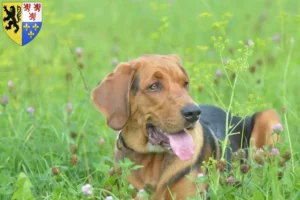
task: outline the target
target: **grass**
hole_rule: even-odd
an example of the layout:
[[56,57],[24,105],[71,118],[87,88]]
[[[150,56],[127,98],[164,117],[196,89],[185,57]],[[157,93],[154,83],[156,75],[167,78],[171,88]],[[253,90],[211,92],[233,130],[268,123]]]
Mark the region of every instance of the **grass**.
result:
[[[230,105],[232,112],[243,115],[269,108],[275,109],[280,113],[284,127],[283,144],[278,145],[282,156],[286,150],[292,150],[292,158],[284,168],[277,166],[280,156],[243,176],[237,168],[234,174],[225,174],[221,177],[200,177],[199,181],[207,181],[212,184],[209,194],[214,199],[300,199],[299,135],[300,91],[299,87],[300,67],[300,2],[292,0],[214,1],[143,1],[139,0],[117,1],[91,1],[69,0],[61,1],[43,1],[43,25],[40,33],[32,42],[23,47],[13,43],[2,30],[0,37],[0,95],[8,94],[8,103],[0,108],[0,199],[100,199],[104,199],[106,194],[122,199],[128,199],[133,189],[127,182],[126,174],[132,165],[129,160],[121,164],[124,171],[120,190],[113,184],[115,177],[106,176],[113,163],[113,145],[116,134],[106,126],[104,118],[90,103],[90,92],[107,73],[113,70],[117,61],[126,61],[146,53],[164,54],[175,53],[180,56],[192,80],[191,94],[197,102],[217,105],[227,110]],[[217,178],[226,183],[223,179],[232,176],[241,183],[241,187],[216,182]],[[89,182],[94,189],[92,197],[82,194],[80,187]],[[251,46],[252,56],[246,56],[245,45],[247,41],[255,44]],[[76,144],[78,148],[73,157],[69,147]],[[75,52],[76,47],[82,48],[82,56],[78,57]],[[220,78],[215,77],[216,70],[221,70],[224,76]],[[277,177],[278,170],[284,172],[281,181]],[[34,113],[27,113],[28,106],[34,108]],[[72,103],[72,109],[66,110],[67,103]],[[233,60],[224,65],[226,58]],[[13,88],[7,85],[12,79]]]

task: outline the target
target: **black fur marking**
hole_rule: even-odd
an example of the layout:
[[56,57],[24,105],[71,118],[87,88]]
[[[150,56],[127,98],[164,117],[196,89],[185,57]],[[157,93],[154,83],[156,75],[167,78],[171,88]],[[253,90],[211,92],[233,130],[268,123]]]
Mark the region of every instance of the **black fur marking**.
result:
[[129,150],[134,151],[132,148],[128,147],[121,133],[123,132],[120,132],[117,140],[117,148],[120,150],[122,150],[122,147],[120,145],[122,144],[123,147]]
[[[232,152],[234,152],[241,148],[245,149],[247,159],[248,155],[248,151],[250,144],[249,144],[254,124],[255,115],[251,116],[246,116],[244,119],[239,116],[233,116],[229,112],[229,132],[234,133],[240,133],[229,136],[230,145],[225,149],[225,158],[227,161],[231,161]],[[214,133],[218,140],[223,141],[226,135],[226,112],[220,108],[210,105],[199,105],[202,112],[200,116],[200,123],[209,127]],[[227,164],[227,169],[230,170],[230,163]]]
[[216,158],[218,149],[215,139],[212,132],[205,126],[202,126],[203,130],[203,136],[204,138],[203,145],[200,151],[197,159],[195,163],[192,165],[185,168],[181,171],[172,177],[165,185],[166,187],[169,186],[178,181],[185,176],[191,172],[191,171],[199,168],[204,160],[205,154],[208,152],[205,152],[205,148],[208,147],[212,149],[214,153],[214,158]]

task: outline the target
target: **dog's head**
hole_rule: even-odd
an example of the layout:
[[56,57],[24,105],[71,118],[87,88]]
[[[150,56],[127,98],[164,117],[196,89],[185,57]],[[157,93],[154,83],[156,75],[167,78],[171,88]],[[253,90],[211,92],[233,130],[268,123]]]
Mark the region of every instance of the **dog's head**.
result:
[[108,126],[115,130],[125,129],[129,126],[132,133],[137,137],[143,137],[144,145],[148,147],[150,152],[149,144],[153,146],[159,146],[163,149],[172,148],[176,154],[181,154],[175,151],[185,151],[179,145],[192,146],[191,136],[188,132],[192,131],[198,121],[200,113],[200,109],[193,100],[188,92],[189,78],[180,61],[176,55],[146,55],[129,62],[119,64],[113,73],[108,74],[99,86],[92,91],[92,100],[94,104],[106,117]]

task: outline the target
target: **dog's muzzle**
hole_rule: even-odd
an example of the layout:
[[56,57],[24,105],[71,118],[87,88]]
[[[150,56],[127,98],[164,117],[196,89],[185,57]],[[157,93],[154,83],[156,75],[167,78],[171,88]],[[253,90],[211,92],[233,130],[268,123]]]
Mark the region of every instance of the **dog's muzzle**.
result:
[[184,119],[188,122],[193,123],[199,120],[201,112],[200,107],[198,105],[192,104],[186,106],[181,109],[181,113]]

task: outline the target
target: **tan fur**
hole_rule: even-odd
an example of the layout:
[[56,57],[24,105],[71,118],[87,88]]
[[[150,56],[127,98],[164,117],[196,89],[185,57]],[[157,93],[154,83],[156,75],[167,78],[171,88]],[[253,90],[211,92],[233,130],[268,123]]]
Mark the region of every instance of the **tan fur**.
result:
[[[128,119],[129,115],[129,108],[128,99],[130,83],[133,75],[133,71],[128,63],[121,63],[114,72],[110,73],[105,79],[98,87],[93,90],[92,95],[92,101],[97,108],[105,115],[107,119],[107,123],[112,129],[117,130],[121,129],[126,123]],[[106,95],[112,92],[115,92],[120,94],[123,98],[116,98],[112,95]]]
[[[183,177],[183,178],[169,188],[167,189],[166,198],[168,200],[172,200],[172,198],[176,198],[176,200],[186,200],[186,197],[195,195],[197,192],[197,188],[195,184],[191,182],[189,178],[185,177]],[[193,179],[196,179],[197,175],[197,173],[196,171],[192,171],[188,176]],[[200,189],[204,191],[202,188]]]
[[[175,155],[167,153],[156,153],[142,154],[129,151],[125,149],[121,151],[116,148],[115,157],[116,160],[120,160],[126,157],[132,161],[140,165],[145,166],[139,170],[133,171],[129,178],[130,183],[138,190],[143,189],[147,185],[151,185],[155,192],[153,199],[160,199],[157,197],[162,197],[166,195],[167,189],[164,185],[173,176],[186,167],[191,165],[195,162],[203,144],[203,137],[201,128],[200,124],[197,124],[194,130],[190,133],[195,141],[195,151],[193,159],[189,161],[183,162]],[[179,191],[173,189],[171,190],[175,195],[178,192],[182,192],[181,190]],[[193,173],[199,173],[195,169]],[[186,180],[185,183],[189,181],[189,182],[193,183],[190,180]]]
[[262,148],[265,144],[271,147],[278,141],[279,143],[282,139],[276,134],[272,134],[272,128],[275,124],[280,123],[280,120],[279,116],[277,112],[273,110],[267,110],[259,113],[255,115],[255,122],[251,136],[251,141],[253,141],[255,146],[258,148]]

